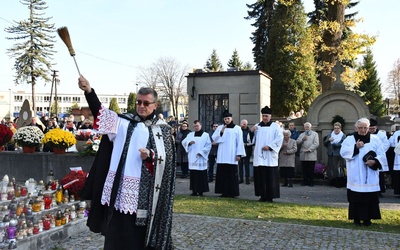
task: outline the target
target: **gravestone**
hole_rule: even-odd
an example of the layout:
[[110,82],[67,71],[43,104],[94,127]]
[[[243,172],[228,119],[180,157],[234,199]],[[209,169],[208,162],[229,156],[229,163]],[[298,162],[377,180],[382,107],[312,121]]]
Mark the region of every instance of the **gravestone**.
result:
[[345,126],[342,129],[343,133],[348,134],[354,132],[354,125],[357,120],[364,117],[370,119],[370,112],[368,107],[362,98],[355,93],[351,91],[346,90],[342,81],[340,75],[344,70],[342,66],[337,64],[332,71],[336,74],[336,79],[332,85],[331,89],[318,96],[313,102],[308,110],[306,119],[302,119],[311,123],[314,131],[318,132],[320,142],[318,150],[318,161],[327,164],[327,151],[323,144],[323,138],[331,132],[333,128],[332,121],[334,116],[338,115],[344,118],[345,122]]
[[23,127],[29,125],[31,122],[32,115],[32,111],[28,100],[25,99],[19,113],[20,115],[17,121],[17,128]]

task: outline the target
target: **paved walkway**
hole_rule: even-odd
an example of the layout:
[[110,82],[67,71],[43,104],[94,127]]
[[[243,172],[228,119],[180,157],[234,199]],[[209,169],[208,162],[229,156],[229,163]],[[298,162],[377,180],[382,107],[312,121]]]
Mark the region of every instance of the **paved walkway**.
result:
[[[173,229],[173,238],[176,249],[297,249],[400,249],[400,235],[359,230],[322,227],[271,222],[221,218],[180,214],[174,214]],[[313,187],[302,187],[296,184],[294,188],[281,188],[281,198],[273,200],[278,203],[291,202],[293,203],[347,207],[346,194],[346,189],[326,186],[321,184]],[[80,249],[93,250],[102,249],[104,240],[102,236],[92,233],[87,230],[62,242],[57,246],[64,249]],[[393,195],[393,190],[389,190],[381,200],[380,208],[400,210],[400,199]],[[254,196],[253,185],[240,184],[241,195],[239,199],[257,200],[258,198]],[[189,179],[177,179],[176,194],[190,194],[189,189]],[[212,191],[205,196],[217,196]],[[214,190],[214,183],[210,183],[210,190]]]

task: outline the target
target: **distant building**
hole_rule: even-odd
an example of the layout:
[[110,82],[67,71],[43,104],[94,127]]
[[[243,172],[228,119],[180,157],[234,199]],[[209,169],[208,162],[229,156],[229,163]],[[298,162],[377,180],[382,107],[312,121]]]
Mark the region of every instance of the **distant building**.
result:
[[203,128],[207,129],[211,128],[212,122],[223,123],[222,113],[226,110],[233,114],[233,120],[235,124],[239,124],[242,119],[247,119],[250,125],[260,122],[261,118],[260,109],[265,106],[271,104],[271,78],[267,73],[258,70],[240,71],[210,72],[202,70],[195,70],[187,76],[187,89],[189,101],[189,122],[198,119],[203,123]]
[[[31,104],[32,98],[32,94],[24,91],[18,91],[14,92],[10,90],[11,91],[0,91],[0,118],[9,119],[11,114],[11,118],[18,117],[23,103],[26,98]],[[79,107],[88,107],[85,97],[83,93],[81,94],[57,94],[57,98],[60,112],[58,115],[60,117],[65,117],[66,113],[70,111],[72,105],[77,103]],[[112,98],[116,98],[120,109],[122,113],[127,112],[127,105],[129,94],[117,95],[118,94],[112,95],[97,94],[101,102],[108,108],[110,102]],[[44,112],[47,116],[49,112],[50,93],[35,93],[36,101],[36,115],[40,115]],[[53,99],[52,103],[54,103],[55,98],[53,93],[52,99]]]

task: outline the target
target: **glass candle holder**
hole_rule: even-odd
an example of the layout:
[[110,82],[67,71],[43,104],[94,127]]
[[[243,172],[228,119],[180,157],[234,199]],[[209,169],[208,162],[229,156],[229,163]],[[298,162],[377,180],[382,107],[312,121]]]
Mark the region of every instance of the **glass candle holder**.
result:
[[44,209],[50,209],[51,207],[52,201],[52,197],[49,195],[45,195],[43,199],[44,201]]

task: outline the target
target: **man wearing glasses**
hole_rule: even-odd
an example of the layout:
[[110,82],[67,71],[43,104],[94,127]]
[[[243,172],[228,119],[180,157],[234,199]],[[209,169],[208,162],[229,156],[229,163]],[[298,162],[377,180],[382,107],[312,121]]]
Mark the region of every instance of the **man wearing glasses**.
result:
[[175,149],[170,126],[164,121],[158,119],[155,112],[157,107],[157,92],[151,88],[141,88],[137,94],[136,109],[137,115],[129,114],[119,115],[103,106],[87,80],[82,75],[79,79],[79,88],[85,91],[85,95],[94,118],[94,128],[102,135],[102,141],[83,191],[82,198],[91,200],[91,210],[87,224],[92,232],[101,232],[105,237],[104,249],[173,249],[171,236],[172,212],[174,193],[175,167]]

